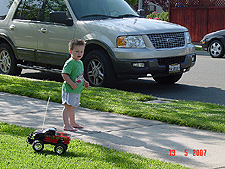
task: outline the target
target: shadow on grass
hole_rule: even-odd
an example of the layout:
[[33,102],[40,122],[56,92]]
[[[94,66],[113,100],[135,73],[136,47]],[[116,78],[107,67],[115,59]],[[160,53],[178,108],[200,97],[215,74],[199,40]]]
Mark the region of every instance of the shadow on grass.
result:
[[35,130],[35,129],[27,127],[21,127],[14,124],[9,124],[4,122],[0,122],[0,133],[3,134],[3,133],[8,134],[14,136],[21,136],[25,137],[29,135],[29,134]]
[[[50,146],[52,147],[48,147],[48,149],[45,149],[40,152],[38,152],[34,151],[34,153],[45,155],[51,155],[65,157],[86,157],[83,155],[81,156],[75,153],[76,152],[67,151],[63,154],[62,155],[58,155],[58,154],[54,152],[54,145]],[[53,148],[52,149],[52,150],[49,149]]]

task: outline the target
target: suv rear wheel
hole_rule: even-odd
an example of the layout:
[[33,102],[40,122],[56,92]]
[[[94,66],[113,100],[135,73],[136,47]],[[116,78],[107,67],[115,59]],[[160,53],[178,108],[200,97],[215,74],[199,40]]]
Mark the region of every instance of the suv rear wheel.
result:
[[84,64],[85,68],[84,69],[85,75],[85,79],[88,80],[91,86],[101,87],[102,86],[109,87],[113,87],[116,83],[117,80],[115,72],[108,55],[105,51],[101,50],[93,50],[86,55],[84,59]]
[[22,70],[21,68],[17,67],[17,61],[14,56],[14,54],[11,48],[7,45],[3,43],[1,44],[0,45],[0,72],[4,74],[15,75],[20,75]]

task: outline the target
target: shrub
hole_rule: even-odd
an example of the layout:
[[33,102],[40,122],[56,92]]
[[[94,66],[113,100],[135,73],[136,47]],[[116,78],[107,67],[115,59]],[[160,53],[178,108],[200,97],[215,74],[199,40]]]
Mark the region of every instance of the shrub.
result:
[[159,20],[168,21],[168,12],[156,13],[158,12],[152,12],[152,13],[146,16],[146,18]]

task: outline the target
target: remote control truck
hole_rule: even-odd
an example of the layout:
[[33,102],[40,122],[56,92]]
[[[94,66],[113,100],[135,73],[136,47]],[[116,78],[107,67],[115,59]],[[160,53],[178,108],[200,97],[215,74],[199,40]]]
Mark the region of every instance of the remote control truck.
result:
[[48,129],[43,129],[35,130],[34,132],[30,133],[27,139],[27,145],[30,144],[32,144],[33,149],[37,152],[39,152],[43,150],[44,146],[44,144],[48,144],[55,145],[54,151],[58,154],[60,155],[66,152],[69,142],[70,144],[70,139],[71,135],[66,133],[61,132],[57,132],[57,129],[55,128],[46,128]]

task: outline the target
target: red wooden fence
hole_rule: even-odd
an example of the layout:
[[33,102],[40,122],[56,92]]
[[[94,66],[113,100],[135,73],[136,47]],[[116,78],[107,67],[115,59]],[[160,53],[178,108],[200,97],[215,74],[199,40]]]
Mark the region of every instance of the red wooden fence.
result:
[[225,0],[169,0],[169,21],[186,27],[189,31],[191,35],[193,43],[194,42],[199,42],[203,38],[205,34],[219,30],[224,29],[225,29]]

